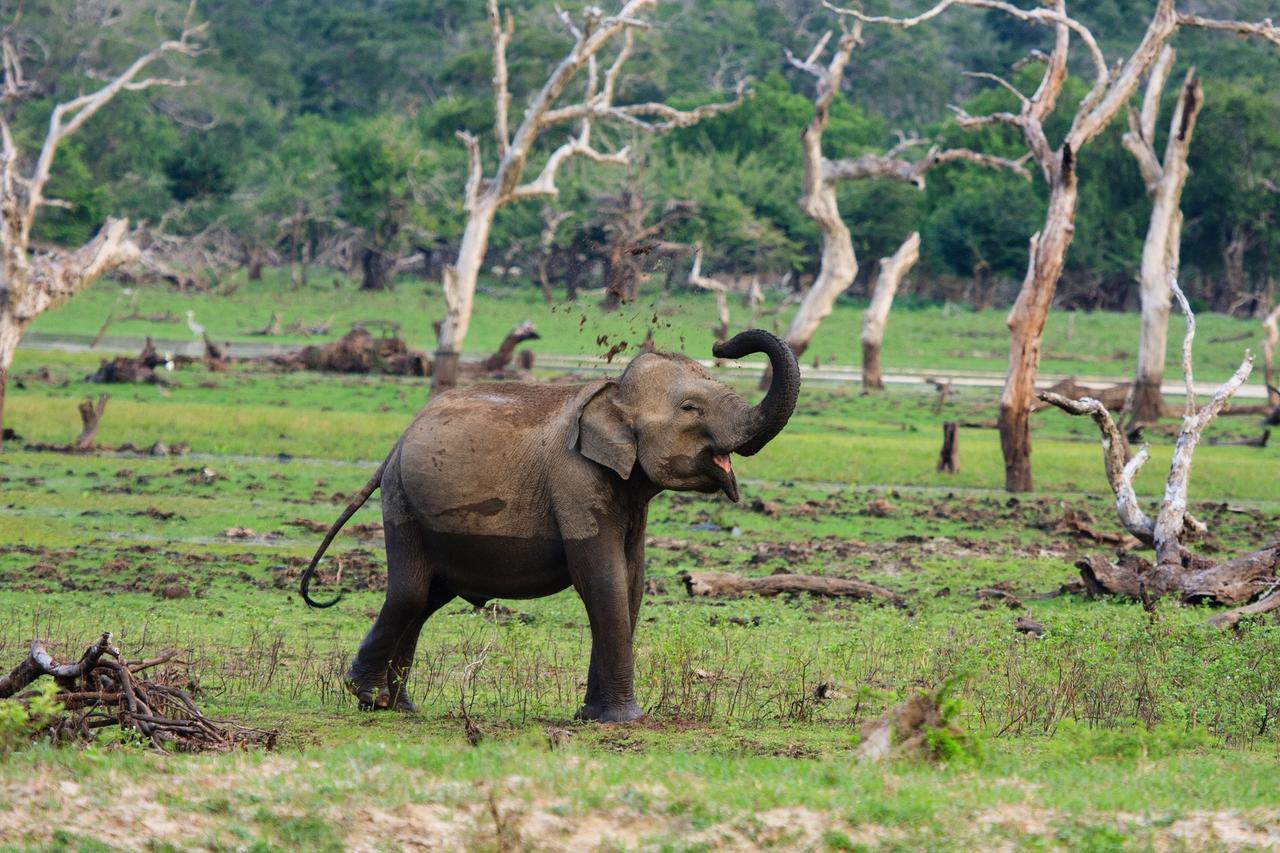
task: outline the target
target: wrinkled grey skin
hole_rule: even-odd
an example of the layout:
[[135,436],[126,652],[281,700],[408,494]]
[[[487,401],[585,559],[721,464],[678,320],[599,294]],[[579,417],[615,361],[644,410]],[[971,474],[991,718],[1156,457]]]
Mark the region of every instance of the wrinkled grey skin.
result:
[[675,354],[645,353],[634,359],[618,379],[563,386],[516,383],[483,384],[438,395],[417,415],[375,475],[332,526],[302,580],[302,595],[309,605],[321,607],[306,592],[316,564],[338,530],[374,490],[381,488],[388,572],[387,599],[352,663],[345,683],[365,708],[415,709],[404,689],[420,631],[427,617],[456,597],[478,606],[492,598],[518,599],[551,595],[572,585],[584,601],[593,635],[585,701],[577,717],[608,722],[634,720],[642,715],[633,691],[633,637],[644,584],[644,542],[648,502],[663,489],[722,492],[736,502],[739,493],[728,454],[752,455],[778,434],[792,413],[799,387],[799,371],[791,349],[768,332],[753,329],[715,347],[717,357],[738,358],[755,351],[768,354],[775,377],[767,398],[754,408],[692,360]]

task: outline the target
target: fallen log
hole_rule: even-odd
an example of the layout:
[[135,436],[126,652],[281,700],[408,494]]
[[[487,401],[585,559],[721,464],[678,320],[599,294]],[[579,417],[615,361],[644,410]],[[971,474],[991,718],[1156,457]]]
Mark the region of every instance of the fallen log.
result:
[[[1133,383],[1123,383],[1102,389],[1093,389],[1076,383],[1072,376],[1057,383],[1043,393],[1054,394],[1068,399],[1078,401],[1086,398],[1098,400],[1111,412],[1121,411],[1133,390]],[[1033,402],[1032,407],[1033,412],[1048,408],[1050,404],[1042,396],[1039,402]]]
[[1232,439],[1210,438],[1209,445],[1226,446],[1240,446],[1266,448],[1271,433],[1270,429],[1264,429],[1262,435],[1256,438],[1240,439]]
[[170,364],[168,360],[158,354],[150,337],[148,336],[140,353],[135,357],[119,356],[101,362],[96,372],[86,377],[86,381],[97,383],[151,383],[164,386],[171,383],[156,373],[156,368]]
[[786,573],[752,578],[721,572],[682,572],[679,578],[685,585],[689,596],[725,597],[752,593],[768,597],[784,594],[808,593],[813,595],[886,601],[900,607],[906,605],[903,598],[890,590],[858,580]]
[[430,361],[425,353],[410,350],[402,338],[387,334],[376,337],[362,326],[356,326],[339,340],[322,345],[309,346],[296,353],[268,358],[272,363],[287,369],[345,373],[380,373],[393,375],[430,376]]

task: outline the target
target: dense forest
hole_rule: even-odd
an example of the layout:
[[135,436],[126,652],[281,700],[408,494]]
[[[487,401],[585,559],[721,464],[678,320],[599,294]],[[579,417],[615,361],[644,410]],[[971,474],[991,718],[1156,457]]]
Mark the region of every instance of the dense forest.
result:
[[[111,214],[146,222],[153,246],[198,246],[203,266],[292,264],[298,277],[315,263],[348,269],[372,286],[388,286],[396,269],[435,277],[462,233],[466,151],[455,132],[470,129],[489,147],[494,119],[490,34],[483,4],[470,0],[206,0],[197,12],[210,23],[207,52],[172,66],[191,86],[125,93],[60,150],[48,194],[67,203],[42,215],[34,237],[45,244],[80,244]],[[680,282],[696,242],[705,244],[704,270],[719,276],[759,276],[765,285],[799,286],[816,270],[818,233],[796,204],[803,178],[799,133],[812,115],[812,80],[787,65],[786,49],[801,55],[840,20],[816,1],[680,0],[661,4],[620,82],[619,102],[662,101],[684,107],[727,98],[743,78],[751,80],[751,97],[737,110],[657,138],[601,129],[604,145],[631,143],[639,154],[626,169],[576,161],[562,171],[558,198],[511,204],[498,214],[486,264],[493,275],[521,286],[597,287],[621,245],[649,241],[636,264]],[[1199,305],[1247,313],[1271,301],[1280,264],[1280,53],[1273,46],[1210,32],[1179,32],[1176,80],[1193,64],[1203,78],[1205,103],[1191,151],[1182,248],[1183,279]],[[910,32],[871,27],[853,56],[823,142],[830,157],[885,150],[906,133],[1016,158],[1023,150],[1009,128],[963,131],[948,119],[953,103],[974,113],[1003,108],[1014,96],[964,72],[997,72],[1034,87],[1036,69],[1009,70],[1047,35],[998,13],[959,9]],[[1043,222],[1044,182],[961,162],[931,171],[925,188],[875,179],[841,186],[841,210],[864,262],[854,293],[864,292],[875,261],[919,228],[922,259],[908,296],[983,304],[1007,304],[1026,266],[1028,238]],[[52,108],[180,22],[186,5],[48,1],[4,5],[9,34],[38,92],[9,117],[16,137],[38,141]],[[1137,301],[1136,275],[1150,207],[1136,163],[1120,144],[1122,118],[1080,157],[1080,212],[1057,301],[1066,307],[1125,308]],[[550,3],[518,0],[504,4],[516,22],[509,54],[514,117],[563,53],[570,40]],[[1093,30],[1109,60],[1123,57],[1143,33],[1152,3],[1077,0],[1070,11]],[[1258,19],[1274,8],[1265,0],[1198,0],[1185,11]],[[1072,75],[1056,114],[1065,123],[1088,84]],[[924,4],[894,0],[868,4],[869,10],[904,14]]]

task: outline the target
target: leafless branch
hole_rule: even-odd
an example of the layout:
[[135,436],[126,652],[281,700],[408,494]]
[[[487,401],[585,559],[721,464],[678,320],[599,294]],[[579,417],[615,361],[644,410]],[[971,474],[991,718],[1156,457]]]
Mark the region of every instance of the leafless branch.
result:
[[1178,562],[1181,554],[1181,534],[1184,528],[1190,471],[1194,451],[1204,430],[1248,377],[1253,363],[1252,354],[1247,351],[1241,364],[1230,378],[1216,390],[1210,401],[1197,411],[1195,407],[1191,363],[1191,351],[1195,330],[1194,316],[1175,278],[1170,280],[1170,287],[1187,319],[1187,331],[1183,346],[1183,368],[1187,391],[1187,405],[1182,428],[1176,443],[1164,494],[1153,535],[1159,563]]
[[483,178],[483,169],[479,141],[475,135],[465,130],[458,130],[455,135],[464,143],[467,150],[468,158],[468,175],[464,193],[464,211],[472,208],[478,196]]
[[200,41],[207,31],[208,22],[191,26],[189,13],[188,22],[178,39],[165,41],[161,45],[136,59],[128,68],[97,91],[83,95],[55,106],[49,121],[49,128],[28,185],[28,195],[24,220],[24,239],[28,233],[37,211],[42,202],[41,193],[48,179],[54,156],[60,143],[76,131],[121,91],[134,90],[158,86],[185,85],[185,81],[178,81],[162,78],[136,80],[137,76],[151,64],[169,54],[193,56],[201,52],[203,48]]
[[492,81],[495,103],[495,123],[494,132],[499,157],[503,156],[509,143],[508,118],[511,97],[508,86],[508,75],[506,52],[514,30],[514,23],[509,11],[504,25],[496,0],[487,0],[487,10],[493,44],[493,62],[494,68]]
[[1270,18],[1255,23],[1225,20],[1208,19],[1197,15],[1184,14],[1178,13],[1177,18],[1178,25],[1208,29],[1228,31],[1247,36],[1258,36],[1280,46],[1280,28],[1275,25]]
[[702,244],[698,243],[695,249],[694,260],[688,279],[689,283],[703,289],[712,291],[715,295],[719,325],[717,332],[717,338],[722,340],[727,338],[730,322],[730,313],[727,296],[727,286],[722,282],[708,276],[704,276],[701,271],[703,252]]
[[1131,460],[1127,459],[1128,444],[1106,408],[1100,401],[1088,397],[1077,400],[1044,390],[1037,394],[1038,398],[1074,415],[1089,415],[1100,429],[1106,475],[1116,499],[1117,514],[1126,530],[1149,546],[1153,543],[1154,522],[1141,510],[1133,485],[1134,477],[1150,456],[1145,444]]

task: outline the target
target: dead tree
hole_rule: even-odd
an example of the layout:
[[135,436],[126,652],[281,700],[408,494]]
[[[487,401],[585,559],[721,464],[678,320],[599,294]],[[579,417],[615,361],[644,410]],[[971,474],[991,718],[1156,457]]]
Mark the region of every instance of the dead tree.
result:
[[[821,254],[819,273],[798,307],[785,338],[798,357],[805,352],[821,322],[832,312],[836,299],[853,283],[859,269],[850,230],[841,217],[837,201],[837,187],[844,181],[878,177],[901,181],[923,190],[926,173],[935,166],[958,160],[1001,166],[1026,174],[1022,164],[964,149],[943,150],[935,144],[921,160],[906,160],[905,152],[926,142],[917,138],[904,138],[886,154],[871,154],[831,161],[822,152],[822,138],[829,120],[830,106],[841,86],[845,69],[853,50],[862,43],[862,24],[856,21],[851,31],[842,34],[827,64],[820,61],[834,33],[827,31],[804,60],[787,51],[787,57],[792,66],[817,78],[813,117],[802,133],[805,178],[800,207],[820,230]],[[767,370],[760,384],[766,388],[770,379]]]
[[1089,414],[1100,427],[1107,479],[1116,497],[1117,512],[1123,527],[1143,544],[1155,550],[1155,564],[1132,554],[1115,563],[1097,556],[1077,563],[1090,594],[1117,594],[1145,601],[1167,595],[1177,595],[1184,601],[1202,601],[1226,605],[1242,604],[1264,592],[1268,593],[1260,602],[1216,616],[1210,623],[1222,626],[1235,624],[1242,616],[1280,608],[1280,596],[1275,575],[1280,566],[1280,540],[1254,552],[1220,563],[1192,553],[1184,542],[1206,528],[1187,512],[1188,488],[1194,451],[1204,431],[1250,374],[1253,361],[1248,351],[1238,369],[1202,408],[1196,406],[1192,369],[1192,345],[1195,333],[1195,319],[1176,281],[1170,280],[1170,289],[1188,320],[1182,358],[1186,401],[1182,427],[1176,443],[1162,500],[1154,520],[1142,512],[1132,482],[1150,455],[1145,445],[1130,459],[1126,458],[1124,440],[1106,408],[1099,402],[1088,398],[1076,401],[1043,391],[1040,398],[1074,415]]
[[715,295],[717,309],[718,323],[714,333],[717,341],[728,340],[730,324],[730,312],[728,304],[728,289],[726,284],[708,276],[704,276],[701,271],[703,248],[700,242],[696,247],[693,264],[688,279],[689,283],[702,289],[712,291]]
[[[1258,24],[1230,21],[1214,21],[1175,12],[1174,0],[1159,0],[1146,32],[1133,52],[1113,70],[1090,30],[1066,13],[1066,0],[1047,0],[1044,6],[1026,10],[1001,0],[942,0],[926,12],[910,18],[869,16],[857,9],[835,9],[859,22],[909,28],[931,20],[953,6],[996,10],[1024,22],[1053,27],[1054,44],[1050,54],[1032,54],[1046,68],[1035,91],[1028,96],[1003,78],[985,73],[971,75],[997,83],[1017,99],[1019,112],[998,112],[975,117],[957,108],[957,121],[962,127],[1011,126],[1019,130],[1049,189],[1044,226],[1030,238],[1030,256],[1023,284],[1007,319],[1011,337],[1008,375],[1000,403],[998,420],[1008,491],[1020,492],[1032,489],[1030,421],[1043,330],[1072,237],[1078,200],[1076,158],[1083,147],[1097,136],[1127,103],[1179,25],[1228,30],[1247,35],[1258,35],[1280,43],[1280,30],[1267,21]],[[1080,103],[1063,138],[1056,146],[1050,143],[1043,124],[1053,112],[1067,76],[1069,45],[1073,35],[1087,48],[1095,79]]]
[[1166,413],[1161,388],[1163,379],[1170,305],[1169,278],[1178,274],[1182,220],[1181,196],[1188,174],[1187,160],[1197,117],[1203,103],[1202,87],[1193,67],[1185,76],[1171,120],[1163,160],[1158,158],[1155,151],[1155,131],[1161,95],[1177,54],[1171,46],[1165,45],[1151,69],[1140,113],[1131,108],[1128,113],[1129,131],[1123,135],[1123,144],[1136,160],[1153,206],[1142,254],[1140,278],[1141,329],[1133,398],[1130,412],[1131,424],[1152,423]]
[[1276,376],[1274,363],[1277,346],[1280,342],[1280,305],[1277,305],[1267,316],[1263,321],[1264,331],[1264,337],[1262,345],[1264,368],[1264,380],[1267,387],[1268,400],[1271,405],[1280,407],[1280,379]]
[[147,67],[168,55],[196,55],[207,24],[194,24],[192,3],[178,39],[166,41],[141,56],[99,88],[55,105],[49,118],[47,133],[33,162],[23,153],[10,130],[16,104],[35,90],[35,83],[25,76],[21,57],[8,30],[0,39],[0,51],[3,55],[3,82],[0,91],[0,309],[0,437],[3,433],[4,398],[9,369],[22,334],[36,317],[82,291],[103,274],[141,256],[139,248],[128,236],[128,220],[109,217],[95,237],[82,247],[71,250],[31,250],[31,230],[42,208],[49,206],[68,207],[66,202],[43,195],[59,146],[121,92],[143,90],[160,86],[184,86],[186,80],[156,77],[138,79]]
[[[595,121],[607,122],[644,132],[660,132],[689,125],[739,104],[746,89],[741,85],[733,102],[710,104],[685,112],[661,103],[615,104],[621,70],[632,51],[634,30],[645,25],[640,16],[657,4],[657,0],[627,0],[616,15],[607,16],[597,6],[587,6],[580,24],[563,12],[559,15],[573,39],[573,45],[529,103],[519,125],[509,133],[509,94],[506,52],[513,30],[512,17],[500,15],[497,0],[489,0],[487,7],[493,44],[494,132],[498,162],[492,177],[485,178],[479,139],[467,130],[457,134],[467,148],[469,165],[463,204],[467,219],[455,264],[445,266],[442,277],[447,310],[438,334],[438,347],[432,378],[433,392],[456,385],[458,358],[469,326],[477,282],[497,209],[516,200],[557,196],[556,177],[560,166],[573,157],[583,157],[597,163],[618,165],[629,163],[628,147],[605,153],[594,147],[590,136]],[[536,179],[522,183],[526,166],[538,140],[549,130],[576,122],[577,132],[549,155]],[[585,67],[587,74],[583,101],[563,106],[556,105],[573,78]],[[598,56],[619,35],[623,43],[602,76]]]
[[880,358],[881,348],[891,306],[902,279],[919,259],[920,239],[919,232],[913,232],[891,256],[881,259],[869,306],[864,314],[861,337],[862,359],[862,384],[864,389],[883,389]]

